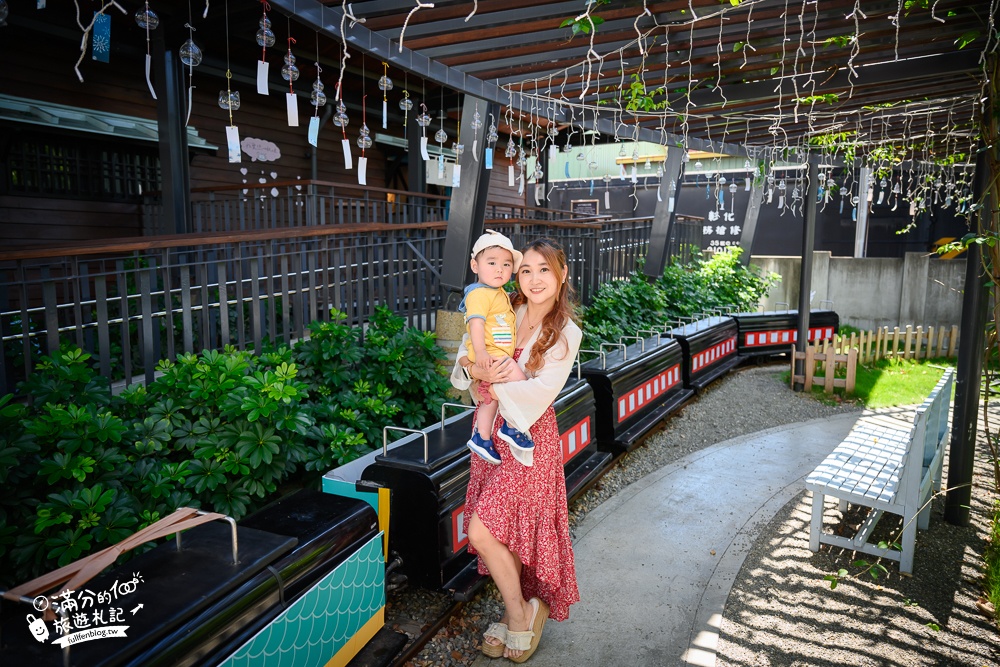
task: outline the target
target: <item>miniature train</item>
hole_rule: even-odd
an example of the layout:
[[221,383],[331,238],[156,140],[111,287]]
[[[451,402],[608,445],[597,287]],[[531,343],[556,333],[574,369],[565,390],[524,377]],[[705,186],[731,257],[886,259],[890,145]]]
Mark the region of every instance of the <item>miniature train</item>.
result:
[[[237,529],[216,520],[190,529],[174,544],[160,545],[89,581],[51,605],[36,598],[4,599],[0,611],[0,664],[62,665],[82,667],[128,665],[324,666],[389,664],[401,649],[406,637],[384,626],[385,594],[405,578],[410,584],[449,591],[457,600],[468,599],[481,583],[462,528],[469,455],[465,443],[471,430],[472,412],[446,417],[444,405],[441,422],[420,431],[387,427],[384,448],[325,474],[322,493],[303,491],[281,499],[242,521]],[[569,499],[574,499],[611,466],[615,457],[636,447],[653,428],[716,379],[748,359],[787,352],[796,339],[797,311],[712,316],[656,331],[644,331],[592,351],[581,350],[582,359],[555,401]],[[836,312],[821,309],[810,313],[810,342],[832,338],[840,323]],[[389,435],[400,432],[407,435],[389,444]]]

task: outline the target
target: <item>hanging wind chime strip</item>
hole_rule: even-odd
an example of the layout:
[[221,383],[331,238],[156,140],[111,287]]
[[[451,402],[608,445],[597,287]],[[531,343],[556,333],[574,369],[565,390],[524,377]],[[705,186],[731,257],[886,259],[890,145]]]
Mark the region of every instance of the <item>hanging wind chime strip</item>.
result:
[[110,52],[111,20],[111,16],[101,12],[95,12],[91,37],[92,59],[99,62],[108,63]]
[[296,41],[293,37],[288,37],[288,51],[284,58],[284,65],[281,71],[281,77],[289,83],[289,91],[286,95],[286,113],[289,127],[299,127],[298,113],[297,97],[294,91],[293,84],[300,76],[300,72],[298,68],[295,64],[296,59],[291,50],[291,45]]
[[361,185],[367,185],[367,158],[365,154],[367,148],[372,146],[372,141],[366,120],[367,116],[367,95],[363,95],[362,102],[363,115],[362,116],[363,122],[357,142],[362,151],[358,161],[358,183]]
[[311,103],[314,107],[314,114],[310,119],[308,131],[308,142],[314,147],[318,147],[318,134],[320,123],[320,119],[318,114],[319,108],[327,103],[327,95],[323,92],[324,86],[321,80],[322,69],[318,61],[318,32],[317,35],[317,61],[314,63],[316,68],[316,80],[312,86],[312,92],[310,96]]
[[228,159],[229,163],[241,163],[241,148],[238,128],[234,125],[230,125],[226,127],[226,132],[228,152]]
[[428,139],[426,135],[426,129],[429,125],[431,121],[431,117],[427,113],[426,104],[420,103],[421,113],[414,119],[421,128],[422,134],[420,141],[420,150],[422,158],[425,162],[431,160],[428,151]]
[[353,170],[353,159],[351,151],[350,140],[345,137],[342,140],[342,144],[344,159],[344,166],[346,170]]
[[147,52],[145,58],[145,76],[147,85],[153,99],[156,100],[157,98],[151,79],[151,63],[150,36],[150,31],[156,29],[159,24],[159,17],[150,9],[147,2],[136,12],[135,19],[138,26],[146,31]]
[[269,3],[265,0],[261,0],[263,11],[262,17],[259,22],[259,29],[256,34],[256,42],[262,49],[261,58],[258,62],[257,71],[256,87],[258,94],[265,95],[269,95],[268,84],[269,63],[266,60],[266,49],[275,44],[275,36],[272,30],[272,24],[266,13],[270,8]]
[[383,76],[379,79],[378,84],[379,89],[383,91],[382,110],[382,128],[387,130],[387,120],[388,112],[387,97],[386,93],[393,88],[393,82],[388,76],[388,63],[383,60],[382,64],[384,68]]

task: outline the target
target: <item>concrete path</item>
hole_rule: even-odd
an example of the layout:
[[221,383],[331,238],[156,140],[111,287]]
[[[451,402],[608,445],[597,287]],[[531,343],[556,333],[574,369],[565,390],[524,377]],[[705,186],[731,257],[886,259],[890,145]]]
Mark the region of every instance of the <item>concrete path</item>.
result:
[[[571,608],[569,621],[547,623],[541,645],[529,663],[534,667],[619,666],[714,666],[719,626],[731,586],[762,525],[804,488],[803,478],[846,436],[859,414],[847,414],[767,430],[720,443],[691,455],[641,479],[591,512],[576,529],[575,556],[582,601]],[[480,656],[474,666],[513,664]]]

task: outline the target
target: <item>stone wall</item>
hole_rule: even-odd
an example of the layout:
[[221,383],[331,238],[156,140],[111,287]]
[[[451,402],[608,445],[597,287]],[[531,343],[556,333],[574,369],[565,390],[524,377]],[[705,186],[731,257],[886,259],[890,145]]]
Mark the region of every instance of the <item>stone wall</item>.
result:
[[[950,260],[942,260],[923,253],[906,253],[904,258],[856,258],[834,257],[827,251],[816,251],[813,257],[811,308],[831,308],[839,314],[842,323],[866,330],[884,326],[928,325],[947,326],[960,324],[966,264],[964,257]],[[783,277],[781,283],[773,288],[761,304],[764,310],[786,307],[775,304],[786,303],[793,309],[797,307],[801,259],[796,257],[754,256],[750,263],[764,271],[777,273]]]

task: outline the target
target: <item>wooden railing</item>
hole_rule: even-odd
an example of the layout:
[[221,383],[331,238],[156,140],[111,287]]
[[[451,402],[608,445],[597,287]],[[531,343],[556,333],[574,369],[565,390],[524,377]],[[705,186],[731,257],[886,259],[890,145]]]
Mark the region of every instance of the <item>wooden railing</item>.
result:
[[[193,233],[272,229],[333,224],[364,224],[373,222],[389,224],[404,224],[446,221],[450,202],[450,197],[346,183],[314,180],[288,180],[264,183],[196,188],[191,191],[191,224]],[[581,218],[569,211],[487,202],[486,218],[495,219],[525,219],[539,221],[567,221]],[[160,194],[153,191],[144,197],[143,213],[145,234],[150,235],[164,231],[161,215]]]
[[[330,321],[332,311],[345,312],[349,324],[364,325],[378,306],[385,306],[419,328],[432,331],[443,296],[439,281],[443,258],[446,222],[337,224],[118,239],[0,253],[0,395],[29,374],[42,355],[51,353],[64,344],[74,344],[93,354],[101,374],[128,384],[140,378],[150,379],[157,361],[177,354],[231,346],[259,351],[266,340],[288,343],[307,335],[306,327],[313,320]],[[571,281],[585,304],[602,282],[623,278],[634,270],[648,243],[649,218],[614,221],[592,218],[577,221],[489,220],[487,226],[507,232],[517,247],[542,236],[556,239],[566,248]]]
[[363,324],[380,305],[406,317],[409,324],[432,330],[440,298],[438,283],[445,227],[443,223],[348,225],[132,239],[68,248],[0,253],[0,390],[9,390],[32,369],[40,356],[58,349],[61,343],[72,343],[95,355],[101,374],[130,383],[138,376],[150,379],[158,359],[230,345],[259,351],[265,340],[288,343],[305,335],[307,325],[314,320],[330,321],[332,311],[344,311],[350,324]]

